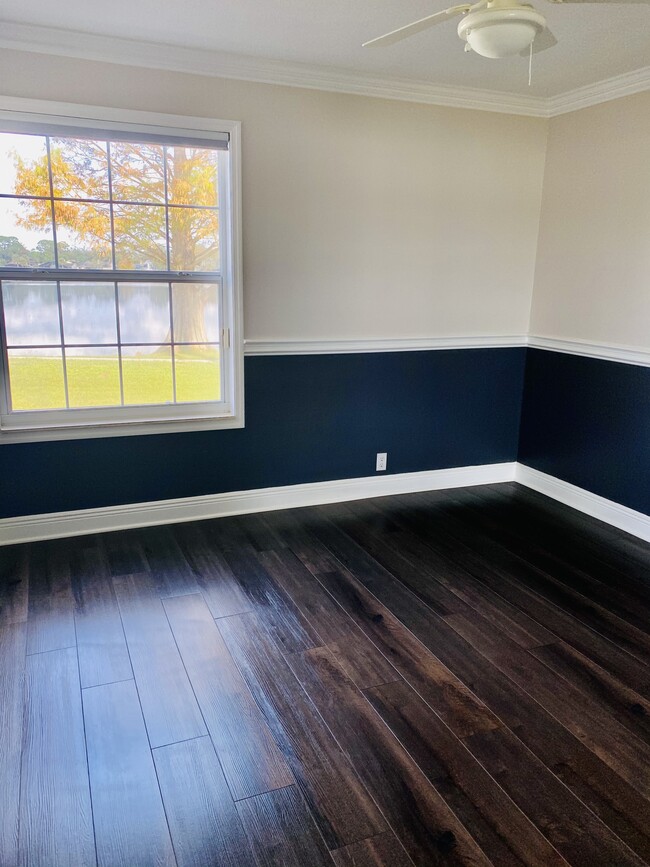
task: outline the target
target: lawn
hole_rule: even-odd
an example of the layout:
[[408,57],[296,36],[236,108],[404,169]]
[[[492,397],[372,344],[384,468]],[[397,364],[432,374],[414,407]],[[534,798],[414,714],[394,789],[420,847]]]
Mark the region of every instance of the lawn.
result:
[[[54,409],[66,406],[62,362],[58,358],[17,356],[10,359],[10,377],[12,405],[15,410]],[[120,405],[119,365],[116,358],[68,357],[66,363],[70,407],[112,406]],[[123,357],[123,373],[124,401],[126,405],[167,403],[173,400],[171,358],[135,358]],[[177,358],[175,365],[177,402],[218,400],[220,396],[219,358],[215,355],[207,358]]]

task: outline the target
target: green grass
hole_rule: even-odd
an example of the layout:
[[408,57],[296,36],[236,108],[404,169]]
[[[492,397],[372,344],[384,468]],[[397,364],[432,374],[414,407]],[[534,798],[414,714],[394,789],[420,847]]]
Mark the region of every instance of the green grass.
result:
[[[10,359],[10,378],[12,405],[15,410],[57,409],[65,406],[65,397],[62,361],[51,357],[15,356]],[[68,357],[66,361],[70,407],[120,406],[119,366],[117,359],[108,358]],[[157,357],[129,358],[123,359],[124,400],[126,405],[169,403],[173,400],[171,359]],[[176,359],[176,392],[178,402],[218,400],[220,396],[219,359],[217,355]]]

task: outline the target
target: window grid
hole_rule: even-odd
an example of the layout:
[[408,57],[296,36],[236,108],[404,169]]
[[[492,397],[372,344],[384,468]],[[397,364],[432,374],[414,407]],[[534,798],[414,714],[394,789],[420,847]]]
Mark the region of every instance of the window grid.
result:
[[121,327],[119,311],[119,295],[117,281],[114,284],[114,293],[116,320],[117,351],[118,357],[119,380],[120,388],[120,404],[124,406],[124,390],[123,373],[122,354],[121,331]]
[[[168,206],[165,210],[165,227],[167,242],[166,246],[167,266],[168,271],[171,267],[170,240],[170,232],[169,211]],[[167,174],[168,170],[167,161],[167,149],[163,147],[163,169],[164,199],[167,204],[168,202],[168,178]]]
[[[117,342],[95,343],[66,343],[65,345],[68,349],[95,348],[99,349],[106,348],[129,347],[171,347],[171,343],[152,342],[142,341],[125,341],[118,344]],[[9,344],[7,348],[13,350],[58,349],[62,348],[62,344],[57,343],[52,343],[48,344]],[[204,341],[200,343],[185,341],[175,341],[174,346],[219,346],[219,341]]]
[[60,282],[56,280],[57,290],[57,295],[58,317],[61,341],[62,360],[63,372],[63,378],[64,390],[66,409],[69,409],[69,395],[67,369],[64,327],[63,322],[61,293]]
[[[163,201],[113,198],[113,161],[111,153],[111,145],[119,142],[94,138],[106,146],[108,198],[93,198],[55,195],[52,162],[51,140],[65,137],[47,134],[41,137],[45,138],[48,173],[49,196],[27,195],[0,193],[0,200],[10,200],[18,202],[22,200],[49,202],[50,206],[55,270],[60,270],[57,230],[56,202],[95,206],[107,205],[109,209],[111,259],[112,269],[95,268],[86,270],[127,271],[127,269],[117,269],[117,247],[115,230],[114,205],[137,206],[164,209],[165,233],[165,250],[166,268],[157,270],[171,271],[172,257],[170,227],[170,211],[181,210],[191,210],[198,214],[203,211],[219,214],[219,205],[199,205],[170,202],[168,183],[168,153],[169,145],[161,144],[163,176]],[[220,261],[219,231],[216,235],[216,256]],[[207,144],[202,150],[211,150],[218,155],[218,149],[212,148]],[[201,273],[218,273],[218,269],[208,269]],[[20,266],[15,271],[29,268]],[[133,145],[138,142],[128,142]]]
[[[173,401],[175,404],[177,400],[176,389],[176,367],[174,343],[174,327],[173,304],[171,282],[169,285],[168,300],[170,313],[170,326],[172,373],[172,387]],[[167,263],[168,271],[171,267],[170,240],[169,209],[165,208],[165,229],[167,241],[166,247]],[[163,171],[164,197],[166,204],[168,201],[168,178],[167,155],[167,148],[163,148]]]
[[[122,357],[121,334],[121,327],[119,311],[119,295],[117,281],[114,284],[114,296],[116,320],[116,326],[117,348],[120,394],[120,405],[124,407],[124,383]],[[111,142],[107,140],[107,154],[109,202],[109,207],[111,234],[111,238],[114,239],[115,235],[113,201],[112,178],[111,147]],[[112,242],[111,249],[112,269],[117,271],[116,264],[115,244]]]
[[[207,346],[216,348],[220,361],[220,373],[219,392],[223,395],[223,361],[220,350],[220,341],[205,340],[200,343],[188,341],[176,341],[173,320],[173,290],[172,281],[147,281],[153,284],[166,285],[168,293],[169,325],[169,341],[121,341],[121,318],[119,300],[119,285],[139,285],[140,281],[132,281],[122,278],[105,282],[112,282],[114,286],[117,342],[96,343],[66,342],[61,289],[61,280],[42,280],[39,274],[39,282],[51,282],[56,284],[57,311],[59,328],[59,343],[36,344],[10,343],[5,335],[5,346],[7,353],[7,370],[10,350],[61,350],[62,360],[65,409],[81,409],[85,407],[70,407],[66,349],[117,349],[117,355],[120,389],[120,404],[107,404],[106,408],[128,407],[138,405],[125,402],[122,347],[169,347],[172,383],[172,404],[177,405],[176,376],[176,346]],[[198,282],[194,277],[195,282],[219,286],[217,307],[221,307],[222,293],[220,280],[210,280],[202,279]],[[0,315],[4,326],[3,282],[13,282],[12,277],[8,280],[0,280]],[[23,410],[12,410],[10,377],[8,378],[7,400],[11,411],[18,412]],[[46,413],[50,410],[39,410]]]
[[172,386],[173,402],[177,403],[176,388],[176,366],[174,342],[174,326],[173,307],[172,288],[170,283],[168,289],[169,308],[170,314],[170,331],[171,353]]
[[110,140],[107,144],[107,173],[109,196],[109,211],[112,243],[111,248],[111,258],[113,270],[117,270],[115,245],[114,241],[115,235],[113,199],[112,176],[111,147]]
[[48,179],[50,195],[50,206],[52,223],[53,243],[55,266],[58,269],[58,245],[57,240],[56,217],[53,190],[53,181],[51,159],[50,139],[48,135],[46,138],[46,148],[48,167]]
[[115,199],[105,198],[68,197],[64,196],[41,196],[25,194],[26,195],[20,195],[13,193],[0,193],[0,199],[30,200],[41,201],[49,201],[52,197],[55,202],[62,202],[86,204],[102,204],[109,205],[113,203],[123,205],[135,205],[162,208],[168,207],[170,210],[179,209],[218,211],[219,205],[198,205],[179,203],[170,203],[166,205],[162,202],[154,202],[146,200]]
[[[0,185],[0,218],[19,242],[3,247],[0,275],[0,442],[10,442],[112,436],[119,424],[120,435],[243,426],[243,361],[241,349],[240,123],[231,121],[209,123],[209,129],[188,130],[180,117],[131,112],[115,120],[102,117],[58,125],[63,109],[57,106],[50,123],[29,104],[29,112],[0,123],[1,167],[8,182]],[[36,140],[14,143],[3,140],[5,135],[32,136]],[[11,163],[15,152],[24,157],[23,167]],[[15,410],[10,404],[15,375]]]

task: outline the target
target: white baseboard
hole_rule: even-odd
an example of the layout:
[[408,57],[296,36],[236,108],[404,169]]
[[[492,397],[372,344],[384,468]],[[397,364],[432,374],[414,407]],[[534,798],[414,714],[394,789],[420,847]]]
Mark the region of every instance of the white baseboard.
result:
[[644,540],[650,542],[650,516],[644,514],[564,481],[521,464],[516,463],[515,480],[519,483],[564,504]]
[[461,467],[412,473],[393,474],[224,493],[212,495],[2,519],[0,523],[0,546],[40,540],[251,513],[431,490],[437,490],[514,481],[644,540],[650,542],[650,516],[641,513],[519,463],[506,463]]
[[73,511],[0,519],[0,545],[4,545],[154,525],[158,525],[250,513],[414,492],[488,484],[515,480],[516,463],[505,463],[462,467],[401,474],[391,474],[225,493],[211,495]]

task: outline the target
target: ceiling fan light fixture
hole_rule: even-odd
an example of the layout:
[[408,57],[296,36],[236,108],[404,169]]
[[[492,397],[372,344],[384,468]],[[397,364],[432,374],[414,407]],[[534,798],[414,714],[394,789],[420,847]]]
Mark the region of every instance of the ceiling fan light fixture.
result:
[[527,49],[538,35],[546,26],[546,21],[543,15],[531,7],[520,6],[509,9],[490,9],[477,11],[464,16],[458,26],[458,36],[466,41],[473,51],[486,58],[500,58],[516,55]]

